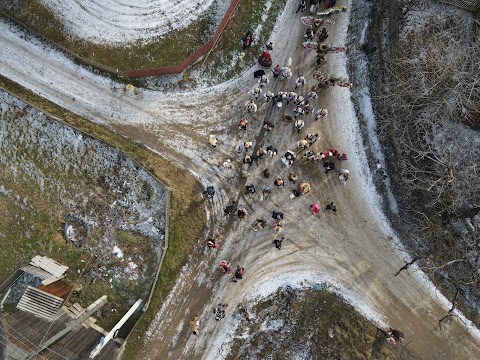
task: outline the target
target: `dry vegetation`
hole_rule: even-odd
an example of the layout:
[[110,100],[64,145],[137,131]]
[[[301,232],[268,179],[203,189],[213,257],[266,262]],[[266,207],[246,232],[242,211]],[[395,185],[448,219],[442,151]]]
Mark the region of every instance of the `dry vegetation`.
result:
[[[0,86],[16,96],[33,104],[46,113],[51,114],[86,133],[120,149],[162,181],[168,188],[170,192],[169,247],[168,247],[149,308],[137,324],[135,330],[135,336],[131,337],[124,355],[126,359],[134,358],[142,345],[143,335],[174,283],[181,268],[185,264],[194,244],[191,240],[198,237],[202,232],[206,220],[206,216],[201,195],[201,187],[194,177],[187,172],[177,168],[170,162],[147,149],[114,132],[71,113],[27,90],[5,78],[0,77]],[[124,241],[132,243],[132,239],[123,238]]]
[[[403,8],[404,24],[400,23],[397,29],[389,34],[389,45],[383,54],[384,77],[375,80],[382,83],[374,90],[376,110],[379,115],[380,129],[389,160],[390,171],[403,214],[396,222],[403,230],[415,262],[428,272],[467,313],[475,321],[479,321],[478,315],[480,307],[479,259],[480,203],[479,169],[480,139],[478,135],[480,107],[480,42],[474,38],[474,26],[470,15],[457,9],[443,5],[414,2]],[[422,22],[416,12],[425,11],[425,6],[437,6],[436,11],[426,11]],[[391,30],[395,20],[390,19]]]
[[274,359],[278,360],[289,359],[380,359],[384,360],[403,359],[414,359],[407,347],[400,345],[396,347],[391,346],[387,341],[383,332],[345,303],[337,296],[325,290],[311,290],[299,291],[288,288],[280,289],[276,293],[259,303],[250,311],[252,318],[248,323],[242,311],[236,310],[233,315],[239,318],[240,324],[230,353],[227,359]]

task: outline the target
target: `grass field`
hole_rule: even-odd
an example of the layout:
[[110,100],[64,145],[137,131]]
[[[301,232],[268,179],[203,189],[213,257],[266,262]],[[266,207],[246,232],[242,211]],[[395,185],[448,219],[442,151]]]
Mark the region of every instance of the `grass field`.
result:
[[64,27],[60,21],[56,19],[49,9],[45,7],[37,0],[20,0],[16,6],[12,7],[7,4],[0,5],[2,10],[11,17],[24,24],[44,37],[83,58],[120,71],[131,69],[176,65],[210,39],[213,26],[213,19],[208,16],[204,16],[198,19],[187,28],[171,32],[165,37],[149,44],[141,44],[140,41],[131,44],[119,46],[111,46],[91,43],[67,34]]
[[[172,286],[194,245],[193,239],[197,238],[202,232],[206,221],[206,214],[204,210],[200,184],[187,172],[176,168],[173,164],[143,147],[99,125],[92,123],[61,108],[54,104],[39,97],[28,90],[0,76],[0,87],[5,89],[12,94],[29,102],[43,111],[61,119],[68,124],[121,150],[140,164],[146,165],[147,169],[167,186],[170,191],[169,245],[149,309],[139,322],[136,328],[136,333],[144,334],[151,320],[155,315]],[[38,235],[33,234],[29,237],[32,241],[25,241],[25,260],[43,243],[34,241],[39,236],[50,240],[55,244],[59,240],[60,221],[53,216],[49,204],[40,202],[36,205],[38,209],[34,218],[22,220],[2,216],[4,229],[12,228],[19,236],[27,230],[23,227],[29,221],[28,225],[38,229]],[[60,247],[58,251],[59,256],[69,257],[65,261],[70,265],[74,261],[88,260],[73,247],[67,249]],[[126,358],[134,358],[142,343],[142,335],[132,337],[128,344]],[[108,289],[100,284],[91,289],[90,296],[94,297]],[[134,242],[138,240],[126,234],[123,240],[127,242]],[[2,215],[8,215],[8,206]],[[104,325],[108,325],[111,321],[106,321]],[[9,254],[2,252],[7,258]],[[11,264],[12,268],[17,265]],[[62,237],[61,242],[65,243]]]
[[[385,335],[369,321],[357,312],[336,295],[324,290],[314,290],[310,289],[302,291],[287,288],[279,290],[253,307],[252,312],[253,318],[249,323],[241,313],[234,314],[240,318],[239,328],[236,333],[236,338],[232,345],[228,360],[251,358],[285,360],[297,358],[306,359],[340,359],[344,360],[355,359],[377,359],[381,360],[406,359],[414,359],[407,347],[401,345],[394,347],[387,343]],[[248,338],[244,338],[246,334],[250,334]]]
[[[270,36],[278,16],[285,5],[286,0],[260,0],[256,1],[250,0],[240,2],[235,12],[229,21],[215,47],[206,60],[201,60],[199,63],[192,66],[192,70],[197,69],[206,64],[206,75],[217,79],[226,80],[241,72],[245,66],[253,65],[257,59],[267,41]],[[254,43],[251,48],[246,49],[245,54],[241,59],[237,59],[237,52],[242,51],[241,38],[249,31],[254,32],[256,27],[261,24],[261,29],[258,33]]]
[[[188,28],[172,31],[165,36],[149,44],[134,43],[120,46],[114,46],[94,44],[67,34],[63,25],[56,19],[52,13],[37,0],[18,0],[15,5],[8,3],[0,4],[0,9],[9,16],[32,29],[44,37],[61,46],[80,57],[121,72],[128,70],[159,67],[176,65],[200,47],[211,38],[215,30],[212,15],[205,15],[193,22]],[[257,48],[268,37],[279,10],[286,0],[241,0],[225,29],[225,32],[213,53],[218,53],[211,64],[217,64],[230,61],[233,56],[240,48],[240,40],[248,29],[252,30],[263,23],[261,33],[253,49]],[[268,11],[264,11],[267,4],[272,4]],[[246,59],[250,61],[254,57],[248,55]],[[228,72],[238,71],[238,67]]]

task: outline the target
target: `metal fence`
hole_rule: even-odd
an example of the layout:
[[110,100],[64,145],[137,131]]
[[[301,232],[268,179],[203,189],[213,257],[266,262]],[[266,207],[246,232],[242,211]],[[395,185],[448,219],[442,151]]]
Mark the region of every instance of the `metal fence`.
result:
[[480,0],[440,0],[441,2],[455,6],[459,7],[466,10],[473,12],[476,12],[480,10]]

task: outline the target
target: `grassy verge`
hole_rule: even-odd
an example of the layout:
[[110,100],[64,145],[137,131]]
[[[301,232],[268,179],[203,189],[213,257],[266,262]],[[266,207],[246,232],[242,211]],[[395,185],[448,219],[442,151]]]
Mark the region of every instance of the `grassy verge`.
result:
[[[123,151],[140,164],[146,164],[146,168],[166,185],[171,191],[169,245],[149,309],[139,322],[135,330],[137,335],[130,338],[126,351],[125,358],[134,358],[141,346],[145,332],[172,286],[193,248],[194,239],[200,235],[205,225],[206,217],[201,196],[201,188],[197,181],[186,171],[176,168],[173,164],[145,148],[106,128],[88,121],[38,96],[7,79],[0,77],[0,85],[12,94],[33,104],[42,110],[59,118],[69,124],[90,135],[94,136]],[[136,240],[126,236],[125,241],[134,241]]]
[[[226,26],[218,42],[207,58],[202,60],[185,71],[182,81],[180,85],[184,82],[194,81],[192,73],[198,71],[202,73],[202,80],[212,78],[217,82],[227,80],[238,74],[245,68],[254,64],[270,36],[275,24],[278,15],[285,6],[286,0],[241,0]],[[254,32],[260,25],[261,27],[256,34],[257,36],[253,45],[244,51],[244,55],[240,57],[238,55],[242,50],[241,40],[247,31]]]
[[80,250],[67,244],[61,236],[61,221],[52,210],[46,208],[45,201],[36,196],[35,191],[28,182],[19,181],[15,183],[7,181],[10,175],[1,173],[0,180],[3,185],[16,194],[29,194],[29,204],[26,210],[21,200],[17,201],[4,196],[0,196],[0,228],[2,249],[0,259],[2,265],[0,271],[0,283],[6,280],[18,267],[29,263],[32,257],[38,254],[47,252],[53,254],[58,261],[64,264],[68,263],[72,268],[76,266],[80,269],[82,255]]
[[373,324],[361,315],[352,307],[336,295],[324,290],[315,290],[297,291],[280,289],[270,297],[254,306],[253,310],[254,318],[249,323],[240,313],[241,323],[237,332],[238,336],[234,341],[229,355],[225,358],[229,360],[251,358],[287,359],[298,358],[321,359],[379,359],[386,360],[414,358],[405,346],[392,347],[386,340],[386,336]]
[[[0,5],[0,9],[13,18],[31,28],[44,37],[62,46],[77,55],[86,59],[120,71],[176,65],[183,60],[210,39],[212,34],[213,20],[207,15],[202,16],[185,29],[172,31],[164,38],[150,44],[143,45],[139,42],[123,46],[97,45],[68,35],[61,22],[55,19],[54,15],[37,0],[21,0],[14,6],[8,4]],[[256,60],[261,48],[269,37],[274,25],[278,14],[284,7],[286,0],[241,0],[227,25],[219,41],[208,57],[209,66],[207,71],[211,76],[225,80],[239,73],[246,65],[250,65]],[[241,49],[240,40],[248,30],[254,31],[261,24],[261,28],[255,42],[242,59],[236,59],[237,54]],[[202,61],[191,69],[200,68]],[[185,73],[184,80],[188,79],[189,75]]]
[[121,71],[132,69],[149,68],[163,66],[173,66],[179,63],[210,39],[214,25],[212,15],[205,14],[192,23],[186,28],[172,31],[163,38],[148,44],[143,44],[140,40],[128,45],[114,46],[96,44],[83,40],[68,33],[63,25],[48,8],[44,6],[37,0],[19,0],[16,5],[0,4],[0,9],[13,18],[29,27],[44,37],[60,45],[81,57]]

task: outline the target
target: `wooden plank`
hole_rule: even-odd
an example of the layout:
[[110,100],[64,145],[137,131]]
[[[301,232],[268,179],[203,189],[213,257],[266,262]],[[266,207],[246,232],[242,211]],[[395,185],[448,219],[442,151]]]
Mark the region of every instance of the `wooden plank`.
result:
[[62,280],[59,280],[52,283],[45,285],[45,284],[37,287],[37,289],[41,290],[58,297],[65,299],[67,298],[73,288]]
[[80,313],[81,313],[85,310],[84,309],[78,302],[74,304],[71,306],[75,309]]

